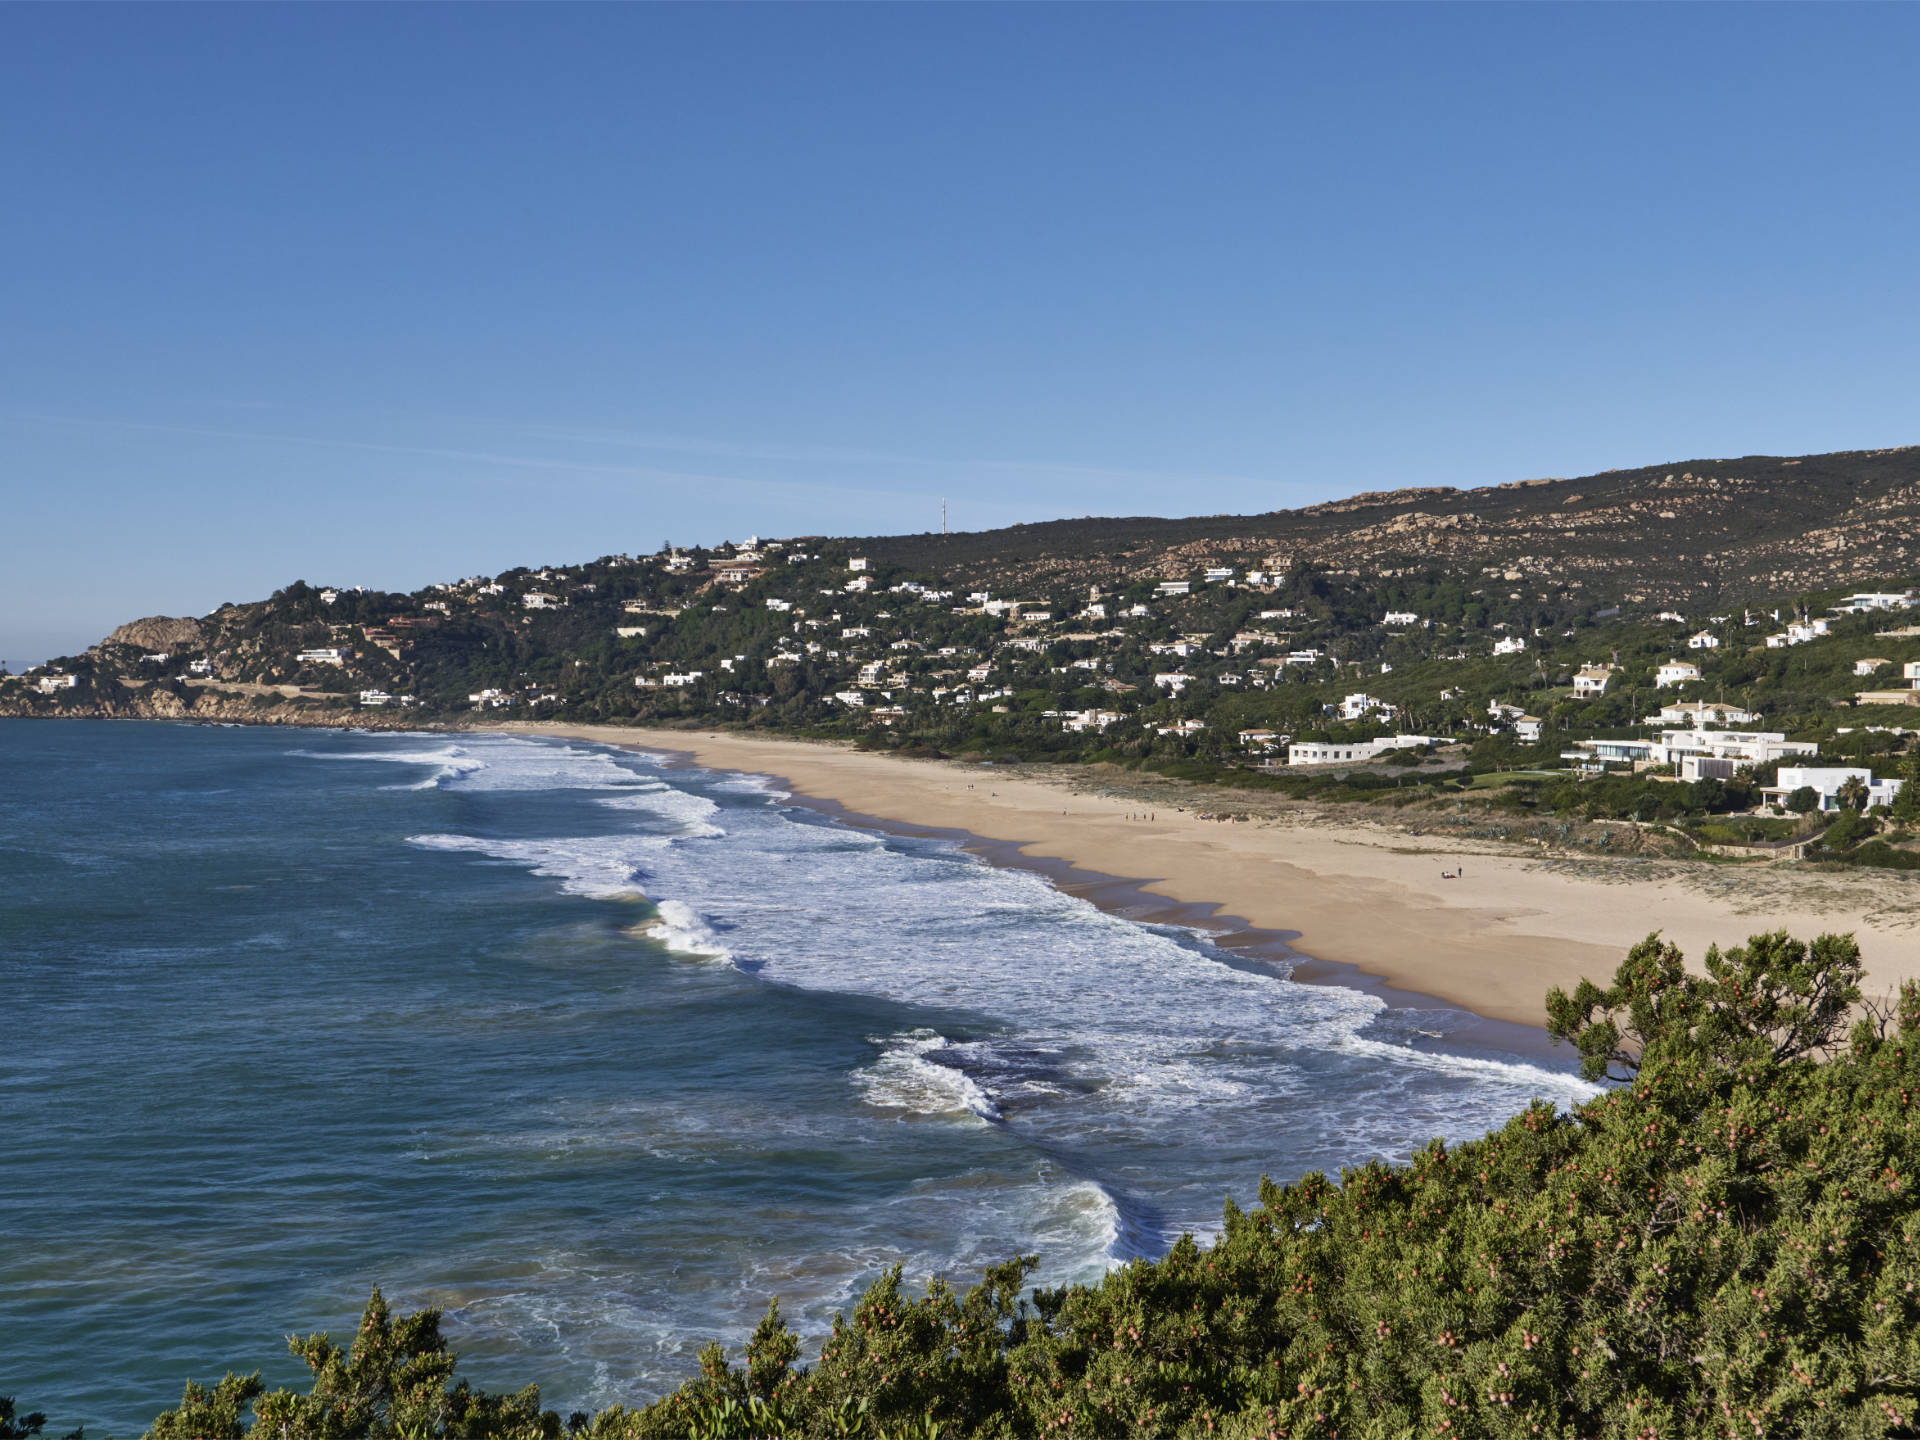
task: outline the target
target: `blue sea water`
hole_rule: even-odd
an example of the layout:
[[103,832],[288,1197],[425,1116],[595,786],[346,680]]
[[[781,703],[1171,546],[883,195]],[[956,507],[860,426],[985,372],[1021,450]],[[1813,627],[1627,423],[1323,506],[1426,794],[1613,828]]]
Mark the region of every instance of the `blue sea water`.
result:
[[1466,1021],[1454,1011],[1394,1009],[1354,989],[1300,984],[1183,931],[1115,918],[1025,872],[989,867],[944,840],[882,837],[789,805],[769,782],[692,770],[604,747],[509,737],[371,734],[78,721],[0,721],[0,1176],[0,1395],[129,1440],[192,1379],[260,1368],[271,1382],[298,1378],[282,1336],[350,1328],[374,1284],[399,1306],[442,1305],[465,1374],[489,1390],[536,1382],[561,1410],[649,1399],[688,1375],[705,1340],[739,1344],[772,1295],[810,1338],[888,1265],[965,1284],[988,1262],[1037,1251],[1043,1282],[1095,1279],[1113,1264],[1217,1226],[1224,1196],[1250,1204],[1263,1171],[1282,1179],[1485,1131],[1538,1095],[1564,1103],[1589,1092],[1564,1068],[1514,1055],[1407,1043]]

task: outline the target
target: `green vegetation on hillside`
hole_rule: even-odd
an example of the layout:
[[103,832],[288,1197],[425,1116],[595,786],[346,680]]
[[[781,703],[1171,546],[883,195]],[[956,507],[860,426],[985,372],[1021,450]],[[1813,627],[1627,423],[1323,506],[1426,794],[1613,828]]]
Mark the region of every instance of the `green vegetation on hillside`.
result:
[[1223,1234],[1209,1247],[1184,1238],[1163,1259],[1125,1264],[1096,1285],[1021,1293],[1032,1259],[997,1266],[964,1295],[937,1284],[910,1296],[895,1271],[873,1285],[808,1366],[773,1305],[736,1364],[715,1344],[701,1355],[701,1375],[653,1405],[561,1420],[529,1391],[489,1397],[458,1383],[432,1311],[394,1322],[377,1294],[349,1351],[318,1336],[291,1343],[316,1374],[309,1393],[263,1392],[257,1378],[230,1376],[157,1419],[150,1440],[429,1440],[430,1436],[549,1440],[568,1430],[602,1440],[700,1436],[1190,1437],[1435,1436],[1489,1437],[1910,1436],[1920,1407],[1920,1133],[1920,991],[1909,985],[1889,1013],[1860,1007],[1858,954],[1850,937],[1823,936],[1810,945],[1773,933],[1707,956],[1700,975],[1656,935],[1635,948],[1609,983],[1549,997],[1553,1033],[1579,1050],[1587,1075],[1623,1081],[1567,1114],[1539,1102],[1484,1139],[1285,1185],[1263,1182],[1257,1209],[1226,1208]]

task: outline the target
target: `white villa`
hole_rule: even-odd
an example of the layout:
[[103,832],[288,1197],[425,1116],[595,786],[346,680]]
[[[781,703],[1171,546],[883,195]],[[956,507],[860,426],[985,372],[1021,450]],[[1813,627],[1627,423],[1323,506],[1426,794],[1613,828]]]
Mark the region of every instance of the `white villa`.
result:
[[1716,649],[1720,647],[1721,642],[1718,636],[1707,630],[1702,630],[1688,637],[1687,644],[1689,649]]
[[1045,712],[1050,717],[1060,719],[1064,730],[1072,732],[1101,731],[1120,721],[1123,717],[1120,713],[1094,709],[1081,711]]
[[1727,703],[1701,702],[1671,702],[1663,705],[1657,715],[1648,718],[1645,723],[1674,725],[1685,724],[1697,729],[1711,724],[1720,725],[1751,724],[1758,718],[1755,714]]
[[1699,681],[1703,677],[1699,665],[1681,660],[1662,663],[1657,669],[1655,675],[1656,688],[1661,688]]
[[1396,712],[1396,706],[1362,692],[1356,692],[1345,696],[1336,710],[1342,720],[1357,720],[1376,712],[1389,720]]
[[1591,664],[1582,666],[1573,678],[1574,695],[1579,698],[1595,698],[1603,696],[1618,667],[1611,664]]
[[1914,592],[1863,592],[1847,596],[1831,608],[1839,613],[1861,613],[1909,608],[1915,603]]
[[1890,804],[1904,782],[1899,778],[1876,780],[1870,769],[1857,767],[1795,767],[1781,766],[1775,786],[1765,788],[1762,793],[1771,801],[1780,805],[1796,790],[1805,787],[1812,788],[1818,794],[1820,810],[1831,811],[1839,809],[1838,792],[1850,779],[1858,779],[1868,787],[1868,805]]
[[1527,648],[1527,643],[1524,637],[1515,636],[1501,638],[1494,643],[1493,654],[1497,656],[1524,652]]
[[1396,735],[1364,741],[1337,742],[1294,742],[1288,746],[1286,764],[1291,765],[1312,765],[1363,762],[1396,750],[1422,747],[1434,743],[1433,737],[1418,735]]
[[1816,757],[1819,750],[1816,742],[1789,742],[1781,732],[1712,731],[1692,729],[1663,731],[1657,740],[1601,739],[1580,741],[1561,758],[1592,766],[1610,763],[1640,767],[1669,764],[1679,767],[1681,779],[1730,778],[1738,766],[1763,764],[1780,760]]

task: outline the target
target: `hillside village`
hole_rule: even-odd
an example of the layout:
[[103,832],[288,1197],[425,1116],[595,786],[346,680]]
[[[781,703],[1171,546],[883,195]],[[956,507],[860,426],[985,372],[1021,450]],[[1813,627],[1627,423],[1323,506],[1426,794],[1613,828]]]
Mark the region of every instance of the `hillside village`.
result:
[[1442,553],[1423,566],[1331,566],[1295,548],[1258,553],[1174,536],[1157,548],[1084,546],[1077,565],[986,560],[993,536],[957,537],[953,573],[903,559],[905,541],[747,540],[446,581],[409,594],[298,582],[259,603],[226,606],[199,620],[157,618],[126,625],[86,653],[0,679],[0,711],[402,726],[528,719],[748,726],[920,753],[1110,764],[1255,791],[1407,804],[1449,797],[1516,813],[1686,831],[1695,845],[1805,848],[1903,866],[1910,742],[1920,722],[1920,600],[1900,571],[1862,588],[1781,591],[1716,606],[1602,593],[1561,567],[1459,566]]

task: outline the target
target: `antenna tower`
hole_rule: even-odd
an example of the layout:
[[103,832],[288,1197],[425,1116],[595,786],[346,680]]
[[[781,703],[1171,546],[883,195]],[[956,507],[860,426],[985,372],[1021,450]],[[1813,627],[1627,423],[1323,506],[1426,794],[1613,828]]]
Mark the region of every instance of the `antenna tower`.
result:
[[945,535],[949,533],[947,515],[947,501],[943,498],[941,504],[941,533]]

